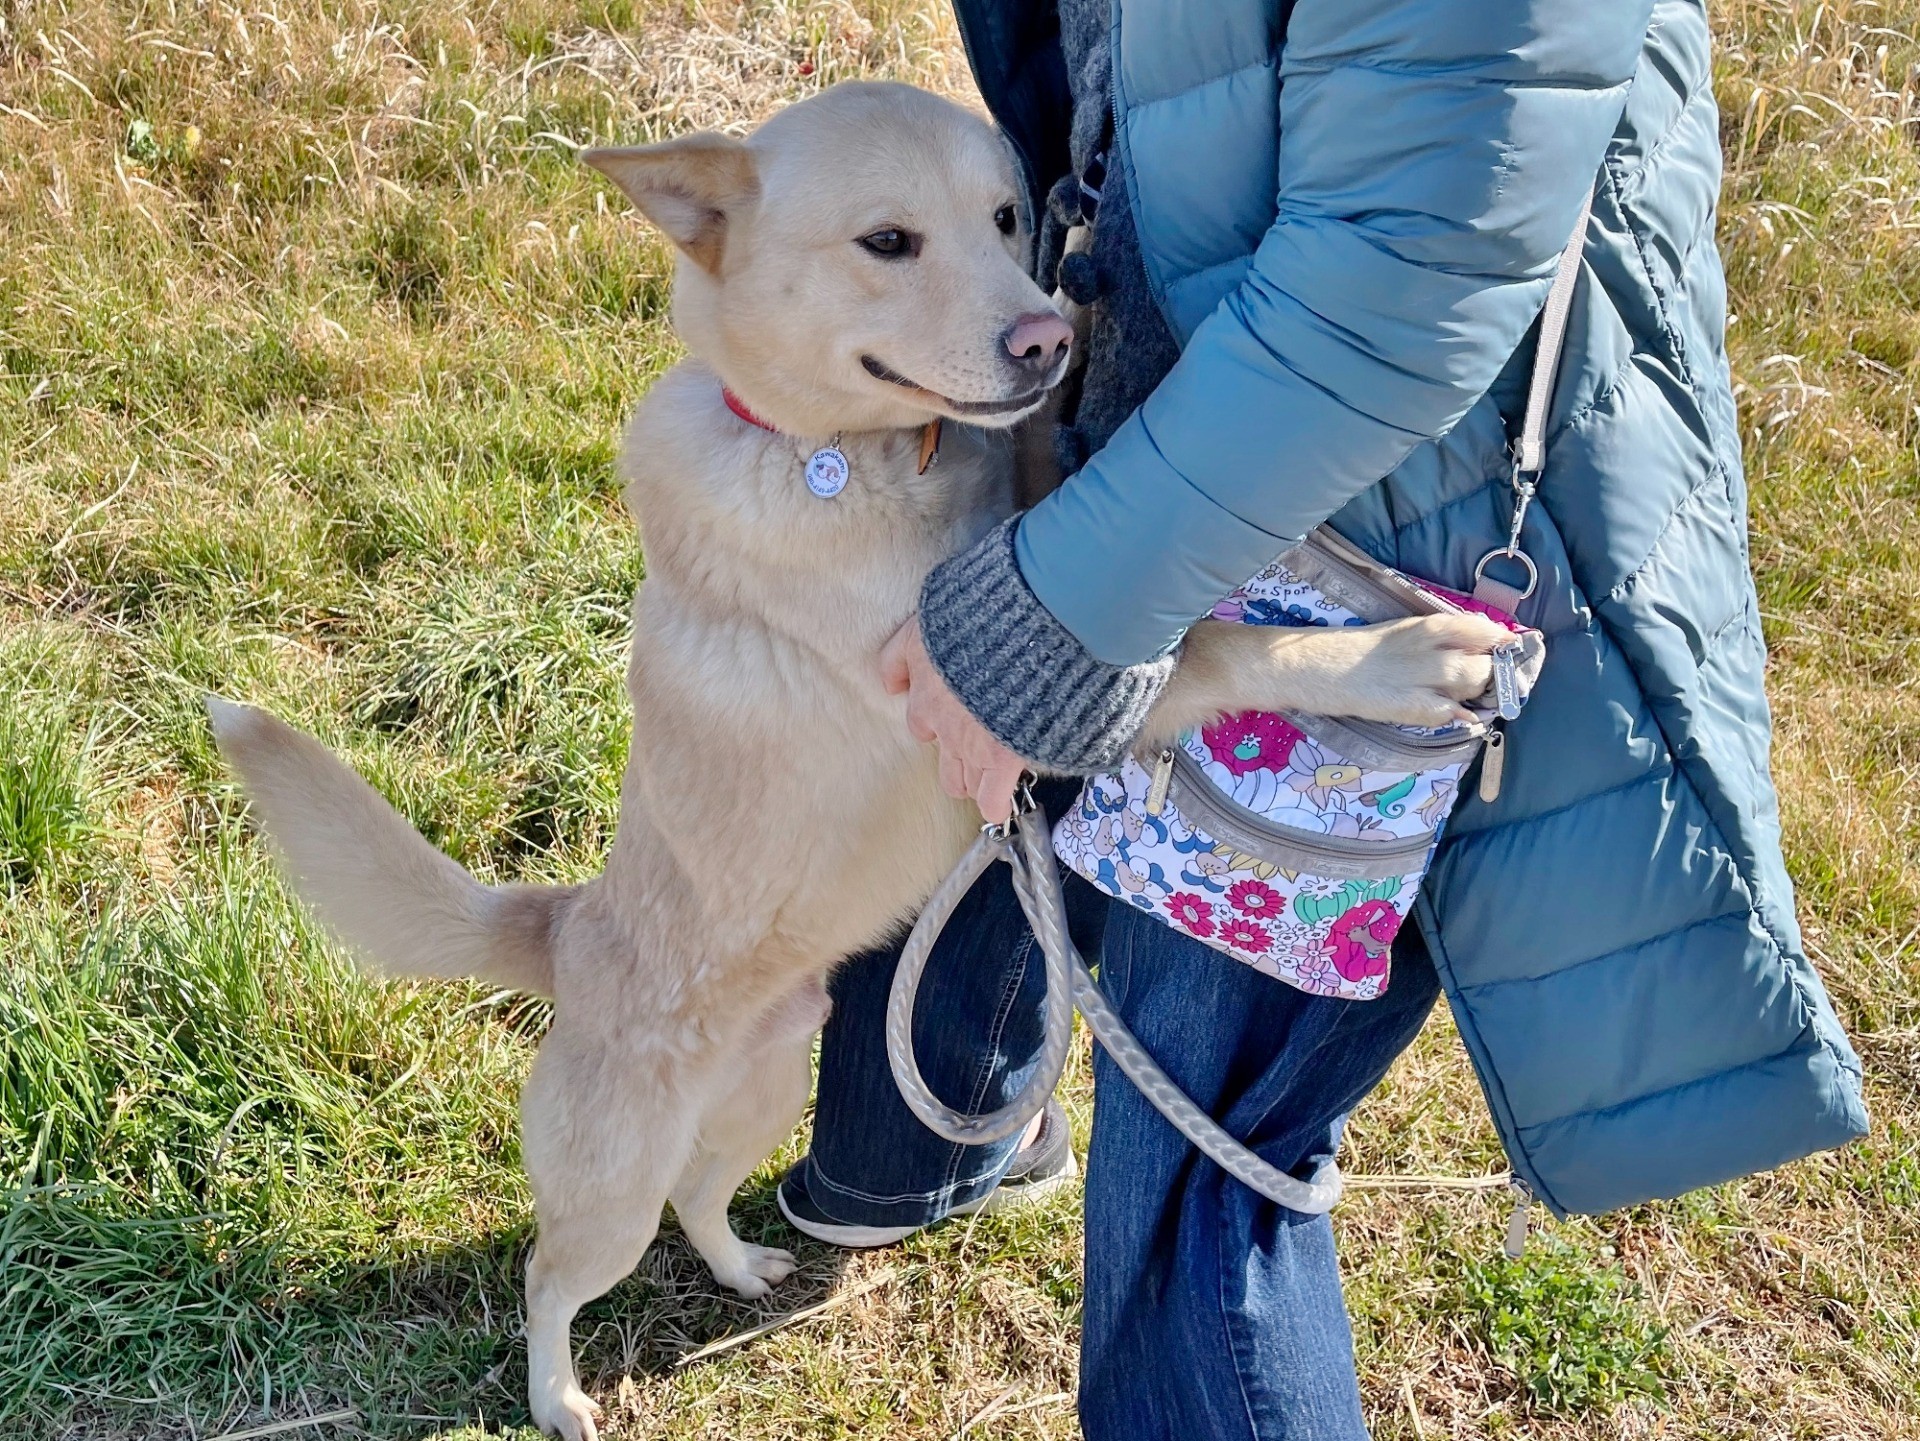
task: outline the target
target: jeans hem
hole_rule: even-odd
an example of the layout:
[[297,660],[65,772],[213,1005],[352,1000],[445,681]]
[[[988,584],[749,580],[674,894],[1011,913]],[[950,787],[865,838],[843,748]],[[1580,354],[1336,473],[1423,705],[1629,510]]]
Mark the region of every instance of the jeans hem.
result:
[[962,1182],[951,1182],[932,1191],[879,1195],[837,1183],[824,1174],[817,1160],[810,1156],[806,1162],[805,1189],[817,1207],[844,1225],[932,1225],[950,1216],[957,1208],[981,1200],[997,1188],[1012,1157],[1010,1152],[1004,1163],[989,1174]]

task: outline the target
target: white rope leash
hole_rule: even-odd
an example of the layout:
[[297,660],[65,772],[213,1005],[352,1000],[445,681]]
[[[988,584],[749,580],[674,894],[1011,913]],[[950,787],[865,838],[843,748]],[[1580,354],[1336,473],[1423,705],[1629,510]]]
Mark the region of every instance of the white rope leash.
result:
[[[1077,1005],[1097,1041],[1155,1108],[1207,1157],[1270,1201],[1299,1213],[1318,1214],[1330,1210],[1341,1194],[1342,1179],[1330,1161],[1313,1182],[1303,1181],[1271,1165],[1231,1136],[1179,1089],[1147,1052],[1103,996],[1067,932],[1061,881],[1051,848],[1045,817],[1024,792],[1008,827],[988,826],[925,906],[905,946],[893,982],[886,1017],[886,1043],[893,1076],[909,1109],[938,1136],[961,1144],[986,1144],[1015,1134],[1041,1112],[1064,1071],[1071,1038],[1071,1011]],[[912,1023],[918,990],[932,947],[959,900],[995,860],[1005,860],[1012,869],[1016,893],[1045,959],[1047,986],[1042,1049],[1033,1073],[1023,1090],[1001,1110],[974,1117],[949,1109],[926,1087],[913,1052]]]

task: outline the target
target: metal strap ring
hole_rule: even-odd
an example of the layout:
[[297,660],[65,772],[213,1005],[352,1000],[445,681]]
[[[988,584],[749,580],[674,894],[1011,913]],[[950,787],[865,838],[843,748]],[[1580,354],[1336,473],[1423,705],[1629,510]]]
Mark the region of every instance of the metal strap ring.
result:
[[1515,560],[1523,566],[1527,574],[1526,586],[1518,593],[1518,599],[1525,600],[1537,590],[1540,576],[1537,565],[1526,552],[1514,547],[1492,549],[1480,558],[1473,571],[1473,582],[1476,590],[1480,584],[1488,564],[1496,558],[1506,558]]

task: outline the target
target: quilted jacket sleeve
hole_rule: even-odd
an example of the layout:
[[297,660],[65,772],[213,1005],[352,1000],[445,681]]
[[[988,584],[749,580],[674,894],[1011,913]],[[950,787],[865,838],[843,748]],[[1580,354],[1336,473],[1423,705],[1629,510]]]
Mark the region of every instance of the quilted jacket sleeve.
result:
[[1013,555],[1032,594],[1099,664],[1125,667],[1163,654],[1199,614],[1356,494],[1389,473],[1416,444],[1445,433],[1491,385],[1543,304],[1552,268],[1618,119],[1649,21],[1649,0],[1297,0],[1283,46],[1278,212],[1243,281],[1193,333],[1179,362],[1145,405],[1081,471],[1019,524]]

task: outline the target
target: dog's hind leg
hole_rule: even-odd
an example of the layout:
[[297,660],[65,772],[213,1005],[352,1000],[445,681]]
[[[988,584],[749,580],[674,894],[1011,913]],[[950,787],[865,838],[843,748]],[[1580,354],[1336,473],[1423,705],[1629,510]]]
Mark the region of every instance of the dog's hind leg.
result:
[[643,1066],[594,1037],[578,1036],[557,1022],[544,1043],[522,1097],[523,1156],[537,1204],[538,1238],[526,1272],[530,1407],[536,1425],[569,1441],[596,1441],[598,1407],[577,1384],[569,1328],[577,1311],[630,1274],[654,1238],[669,1187],[684,1169],[693,1146],[697,1109],[657,1065]]
[[748,1298],[762,1297],[792,1273],[796,1263],[789,1251],[742,1242],[729,1224],[728,1205],[741,1184],[790,1134],[802,1116],[811,1087],[812,1039],[827,1018],[828,1000],[819,983],[811,982],[775,1007],[751,1034],[740,1062],[741,1082],[711,1104],[701,1121],[701,1146],[672,1191],[671,1200],[681,1227],[720,1283]]

